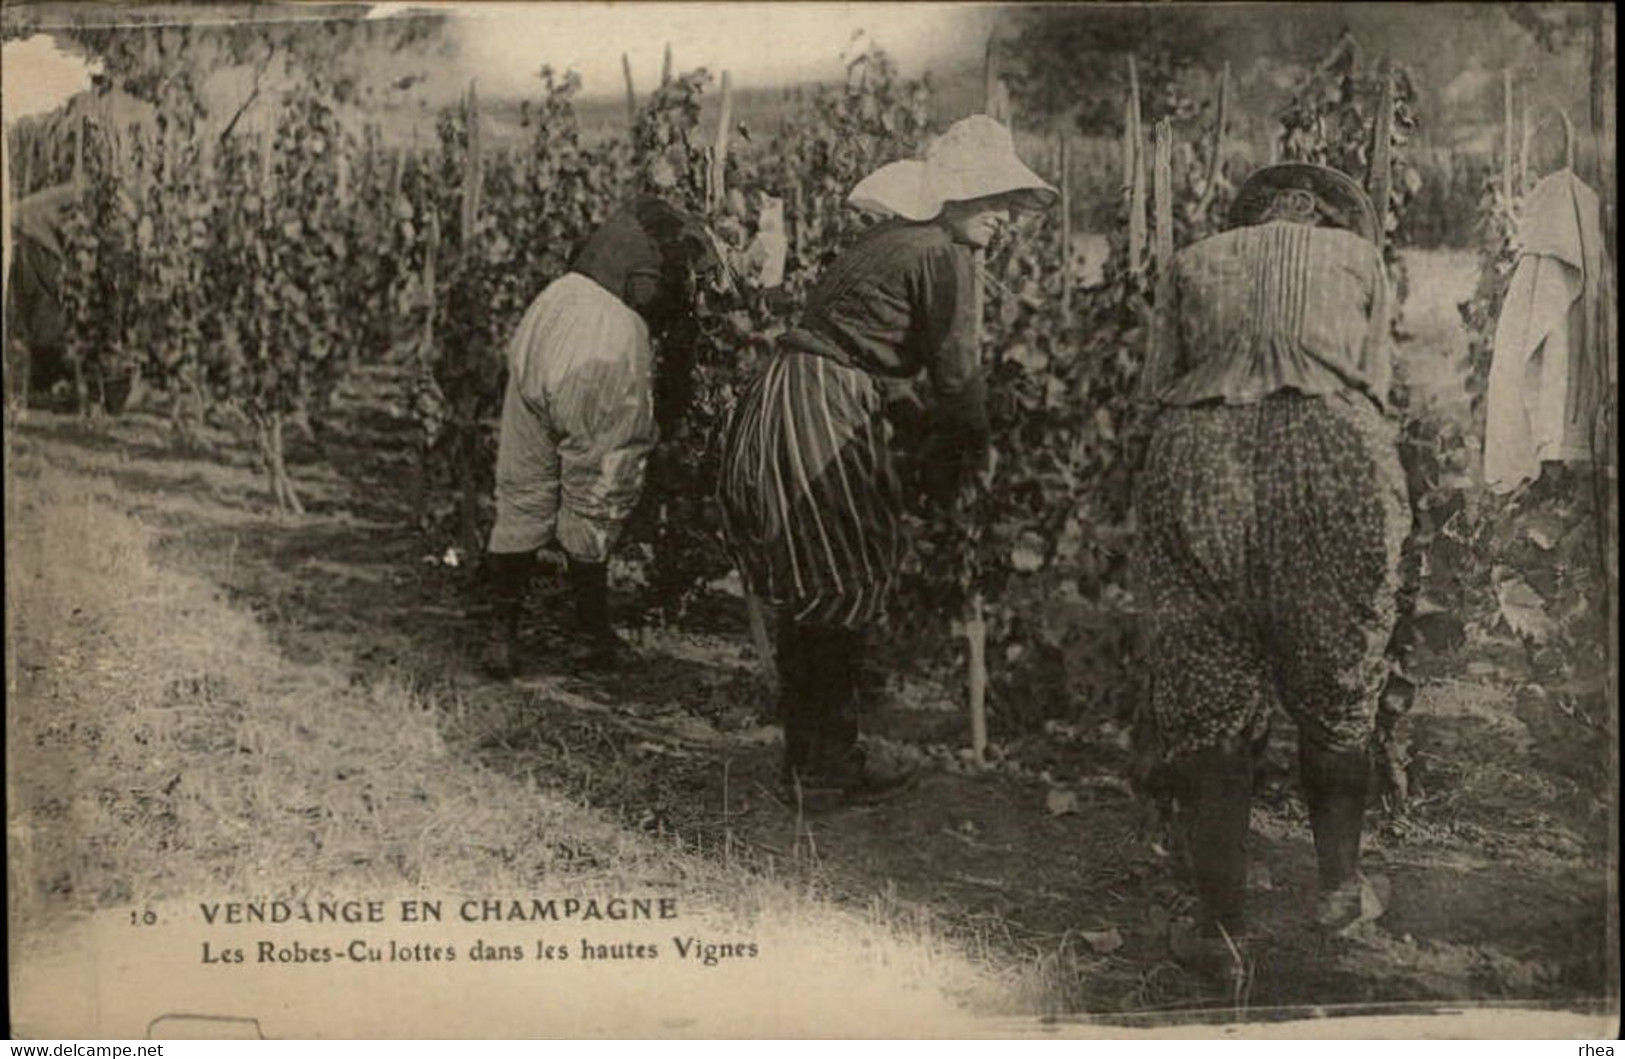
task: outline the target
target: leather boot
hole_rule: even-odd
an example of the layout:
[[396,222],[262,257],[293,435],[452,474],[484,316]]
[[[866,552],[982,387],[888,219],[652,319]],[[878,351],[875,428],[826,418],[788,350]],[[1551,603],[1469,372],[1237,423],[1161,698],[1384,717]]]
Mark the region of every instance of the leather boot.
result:
[[1177,761],[1177,825],[1184,839],[1190,872],[1201,905],[1195,938],[1175,938],[1175,956],[1192,969],[1229,983],[1246,975],[1239,947],[1245,932],[1246,845],[1254,774],[1250,756],[1244,749],[1208,748]]
[[1214,748],[1195,752],[1180,765],[1181,775],[1180,815],[1185,818],[1185,832],[1192,876],[1202,907],[1201,929],[1205,935],[1218,936],[1220,927],[1234,938],[1243,933],[1247,862],[1246,851],[1252,790],[1252,765],[1246,752]]
[[1306,740],[1300,746],[1300,770],[1316,848],[1319,888],[1316,922],[1321,929],[1336,933],[1381,915],[1381,898],[1362,876],[1359,869],[1360,850],[1371,763],[1366,749],[1333,751]]
[[601,668],[614,663],[624,651],[624,645],[611,626],[609,612],[607,563],[589,562],[570,557],[568,561],[568,579],[574,608],[577,630],[585,642],[580,660],[591,666]]
[[488,674],[499,679],[509,679],[516,673],[519,648],[519,634],[526,592],[536,571],[535,558],[530,552],[504,554],[492,553],[485,556],[484,573],[487,591],[492,604],[492,623],[487,646],[481,664]]
[[903,763],[883,763],[864,751],[858,742],[857,701],[864,640],[861,633],[837,627],[805,627],[808,708],[813,717],[811,754],[807,769],[797,774],[804,803],[830,807],[841,804],[874,804],[907,790],[917,777],[917,768]]
[[816,724],[815,708],[808,700],[808,689],[813,685],[807,670],[805,637],[799,624],[789,619],[782,619],[777,625],[775,650],[778,675],[779,715],[783,726],[785,750],[780,779],[786,788],[793,788],[798,774],[806,771],[810,763]]

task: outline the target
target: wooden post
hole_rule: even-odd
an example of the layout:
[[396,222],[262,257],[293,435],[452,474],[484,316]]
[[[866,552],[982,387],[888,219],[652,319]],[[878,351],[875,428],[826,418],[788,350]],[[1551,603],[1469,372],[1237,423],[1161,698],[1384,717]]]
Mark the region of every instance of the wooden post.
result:
[[[979,767],[985,762],[986,742],[986,696],[987,676],[986,653],[986,628],[983,598],[979,590],[973,589],[967,603],[962,625],[967,647],[967,687],[974,763]],[[994,36],[990,34],[986,48],[984,75],[984,113],[1007,125],[1011,124],[1008,96],[998,75]],[[978,249],[975,253],[974,311],[977,359],[981,361],[986,298],[986,252]]]
[[984,104],[983,113],[997,117],[993,112],[998,94],[998,79],[999,75],[996,51],[996,32],[990,32],[985,45],[984,60]]
[[1197,216],[1204,219],[1217,191],[1217,185],[1222,169],[1222,154],[1227,122],[1230,65],[1227,61],[1222,68],[1216,96],[1215,117],[1204,184],[1197,208]]
[[25,197],[33,190],[34,157],[37,138],[30,133],[25,135],[23,127],[19,126],[19,133],[17,150],[18,160],[18,183],[15,188],[15,194],[18,199]]
[[1165,117],[1156,124],[1154,132],[1153,186],[1154,224],[1153,254],[1156,273],[1152,326],[1149,330],[1147,364],[1156,363],[1167,347],[1166,337],[1173,325],[1170,306],[1172,299],[1172,265],[1174,249],[1172,181],[1172,133],[1171,120]]
[[776,666],[776,655],[768,627],[767,608],[762,599],[746,587],[744,594],[749,628],[763,680],[767,684],[771,701],[776,698],[778,687],[778,676]]
[[295,515],[303,515],[307,512],[300,499],[286,464],[283,417],[281,411],[273,411],[270,416],[270,439],[275,491],[280,505]]
[[[426,202],[424,258],[421,280],[425,308],[422,329],[416,346],[413,385],[433,381],[433,355],[437,297],[436,290],[436,261],[440,240],[439,213],[432,201]],[[426,432],[420,439],[417,456],[415,491],[415,517],[420,527],[426,524],[429,514],[431,467],[430,458],[432,437]]]
[[1127,107],[1124,155],[1128,170],[1125,174],[1130,196],[1128,271],[1132,278],[1143,274],[1145,245],[1147,236],[1145,148],[1137,67],[1131,55],[1128,59],[1130,91]]
[[[1607,71],[1610,36],[1605,25],[1609,8],[1599,4],[1591,9],[1591,37],[1589,114],[1592,140],[1596,155],[1594,176],[1603,204],[1605,230],[1611,232],[1610,220],[1613,215],[1613,144],[1608,122],[1609,116],[1614,113],[1613,82]],[[1611,241],[1606,250],[1611,254],[1615,251]]]
[[1172,168],[1172,131],[1170,118],[1160,119],[1155,128],[1155,148],[1153,178],[1153,198],[1155,214],[1154,255],[1160,283],[1169,271],[1173,253]]
[[1537,124],[1530,100],[1526,95],[1520,113],[1521,131],[1516,172],[1516,186],[1520,196],[1526,192],[1530,185],[1529,174],[1530,161]]
[[274,121],[268,109],[263,109],[257,121],[256,139],[259,153],[262,201],[268,210],[272,186],[273,170],[273,158],[275,146],[275,128]]
[[1011,110],[1008,89],[1001,76],[997,56],[995,34],[990,33],[986,46],[984,62],[984,100],[983,113],[1007,126],[1011,125]]
[[1369,154],[1370,166],[1366,186],[1376,213],[1377,233],[1377,246],[1380,254],[1385,251],[1392,184],[1392,129],[1394,102],[1393,78],[1390,60],[1386,55],[1379,65],[1380,86],[1378,103],[1373,128],[1373,140]]
[[401,150],[397,148],[389,148],[388,153],[389,164],[388,185],[388,207],[392,215],[401,195],[403,179],[404,162]]
[[623,71],[625,86],[627,116],[629,124],[635,123],[637,114],[637,108],[631,64],[628,53],[623,52]]
[[76,190],[82,191],[84,184],[84,145],[86,120],[82,109],[78,115],[75,125],[73,174],[73,184]]
[[[1597,440],[1601,454],[1596,474],[1601,493],[1596,502],[1600,524],[1598,531],[1604,585],[1600,595],[1608,623],[1606,680],[1607,716],[1613,722],[1609,761],[1618,775],[1618,647],[1619,641],[1618,584],[1617,369],[1617,303],[1606,295],[1598,300],[1595,332],[1599,337],[1598,375],[1602,391],[1603,427]],[[1606,24],[1611,8],[1598,4],[1591,9],[1591,36],[1589,121],[1594,160],[1588,168],[1600,199],[1603,259],[1617,268],[1616,131],[1609,123],[1615,114],[1614,79],[1607,70],[1612,36]]]
[[671,82],[673,75],[673,54],[671,45],[668,41],[664,47],[661,78],[660,84],[663,88]]
[[[454,472],[461,479],[461,495],[459,508],[460,538],[465,548],[477,548],[478,508],[480,493],[475,468],[469,465],[476,453],[470,442],[477,423],[474,407],[464,396],[456,394],[450,415],[454,424],[453,449]],[[468,141],[461,223],[460,243],[455,251],[466,265],[471,265],[476,244],[482,189],[484,160],[480,111],[475,84],[471,82],[468,91],[466,111]],[[466,356],[471,352],[466,349],[457,349],[454,354]]]
[[791,234],[793,254],[799,267],[805,267],[806,262],[804,238],[809,221],[803,184],[799,177],[792,177],[792,197],[795,220]]
[[1514,117],[1513,94],[1513,74],[1509,68],[1503,71],[1503,133],[1502,188],[1506,201],[1510,204],[1516,201],[1514,182]]
[[[21,149],[14,152],[12,148],[13,131],[0,127],[0,183],[3,187],[4,220],[0,222],[0,275],[6,278],[0,293],[4,298],[3,319],[13,320],[14,287],[10,279],[10,266],[12,255],[12,229],[16,216],[16,202],[25,194],[21,180],[13,180],[12,171],[14,164],[19,168],[19,178],[27,170],[27,160]],[[26,365],[8,365],[0,375],[4,384],[6,428],[11,426],[15,398],[26,404],[27,381],[19,379],[18,375],[26,376]],[[19,128],[15,137],[19,147],[24,142]]]
[[432,201],[426,204],[425,250],[422,277],[423,294],[426,308],[418,351],[419,370],[431,371],[435,334],[437,295],[436,261],[440,243],[440,228],[438,211]]
[[987,740],[986,707],[986,626],[982,597],[977,593],[971,599],[965,625],[968,656],[968,692],[972,731],[972,751],[974,763],[979,766],[985,763]]
[[721,97],[719,121],[715,146],[711,160],[710,205],[713,211],[719,209],[725,200],[725,186],[726,164],[732,121],[733,101],[731,91],[731,76],[729,71],[723,70],[721,80]]
[[475,83],[471,81],[465,99],[465,117],[468,139],[461,216],[461,250],[465,252],[472,246],[478,222],[483,174],[483,158],[480,110]]
[[1069,130],[1064,127],[1060,134],[1058,147],[1059,167],[1059,180],[1062,245],[1060,314],[1064,326],[1070,326],[1072,320],[1071,303],[1073,272],[1070,139]]

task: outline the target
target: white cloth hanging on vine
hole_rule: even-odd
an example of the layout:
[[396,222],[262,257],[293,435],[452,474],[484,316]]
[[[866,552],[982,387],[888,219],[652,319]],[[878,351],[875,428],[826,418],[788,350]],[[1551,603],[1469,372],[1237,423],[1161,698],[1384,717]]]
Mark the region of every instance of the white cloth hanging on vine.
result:
[[1524,200],[1518,216],[1518,259],[1503,302],[1494,339],[1486,405],[1484,476],[1490,488],[1505,492],[1539,476],[1542,462],[1590,460],[1595,412],[1613,372],[1607,361],[1602,324],[1606,298],[1599,197],[1570,170],[1565,168],[1542,179]]

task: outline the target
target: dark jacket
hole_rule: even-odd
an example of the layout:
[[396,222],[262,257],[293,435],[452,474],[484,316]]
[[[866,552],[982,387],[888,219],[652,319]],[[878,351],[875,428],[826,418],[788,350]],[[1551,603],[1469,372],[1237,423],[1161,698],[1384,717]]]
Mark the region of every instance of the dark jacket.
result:
[[[956,244],[938,224],[887,221],[873,227],[829,266],[809,297],[798,327],[786,336],[786,345],[826,356],[886,380],[890,416],[905,448],[921,448],[926,460],[943,465],[945,487],[952,482],[951,469],[978,464],[990,440],[984,383],[979,362],[974,266],[971,250]],[[920,407],[911,399],[912,387],[894,385],[923,375],[930,385],[930,423],[920,420]]]

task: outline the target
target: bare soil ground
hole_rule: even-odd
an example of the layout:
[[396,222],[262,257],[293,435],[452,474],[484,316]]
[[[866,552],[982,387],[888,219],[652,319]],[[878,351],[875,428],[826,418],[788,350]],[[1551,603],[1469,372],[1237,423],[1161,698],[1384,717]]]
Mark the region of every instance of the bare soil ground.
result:
[[[311,513],[301,520],[266,517],[266,487],[244,450],[228,447],[204,457],[177,452],[161,419],[136,412],[93,428],[38,413],[11,432],[7,581],[28,576],[10,561],[33,535],[32,561],[50,562],[47,481],[93,482],[99,500],[150,530],[150,561],[209,585],[288,661],[325,674],[334,688],[404,687],[437,716],[439,769],[508,779],[612,814],[627,833],[680,847],[686,857],[813,887],[839,904],[924,920],[988,966],[1023,968],[1020,1003],[1036,1010],[1104,1013],[1479,1000],[1585,1003],[1608,996],[1615,980],[1614,853],[1616,775],[1607,735],[1512,684],[1481,682],[1469,653],[1432,659],[1412,720],[1420,798],[1404,827],[1385,826],[1373,811],[1366,867],[1393,881],[1390,913],[1355,937],[1322,943],[1305,927],[1314,874],[1307,822],[1285,776],[1254,810],[1252,898],[1261,934],[1248,953],[1254,971],[1245,996],[1219,995],[1169,958],[1168,927],[1190,911],[1145,810],[1121,782],[1125,749],[1092,733],[1036,739],[1007,748],[1014,766],[978,773],[931,765],[917,790],[888,806],[806,817],[777,797],[778,732],[761,722],[764,704],[738,602],[719,595],[678,628],[638,632],[633,662],[609,676],[573,671],[564,658],[560,586],[538,587],[527,632],[528,667],[514,683],[490,682],[475,665],[485,615],[466,566],[454,566],[410,524],[411,424],[391,411],[397,378],[368,369],[347,385],[321,459],[295,462]],[[1413,274],[1414,298],[1409,351],[1443,400],[1449,398],[1459,340],[1451,307],[1470,284],[1472,262],[1441,255]],[[66,657],[93,649],[97,617],[8,609],[8,647],[43,645],[47,630],[55,655],[22,657],[11,711],[46,710]],[[962,745],[965,723],[941,689],[911,688],[874,721],[875,736],[910,747]],[[519,834],[501,845],[554,865],[624,856],[605,835],[573,843],[568,820],[553,820],[544,853]],[[355,767],[381,769],[373,754],[411,768],[410,756],[368,732]],[[56,776],[70,775],[84,731],[56,733]],[[69,791],[22,788],[38,822]],[[313,806],[348,789],[340,778],[311,790]],[[172,793],[158,786],[146,811],[163,811]],[[190,708],[210,708],[208,695],[187,686]]]

